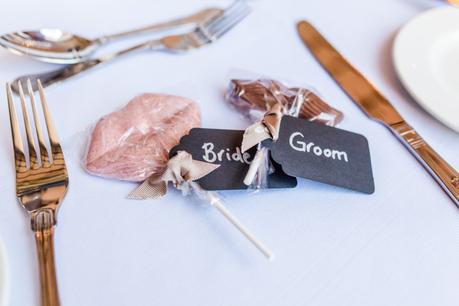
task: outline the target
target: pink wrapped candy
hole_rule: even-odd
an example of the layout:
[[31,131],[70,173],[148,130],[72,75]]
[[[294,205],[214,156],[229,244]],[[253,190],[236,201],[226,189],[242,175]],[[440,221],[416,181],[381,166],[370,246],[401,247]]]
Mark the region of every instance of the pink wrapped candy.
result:
[[161,94],[143,94],[133,99],[122,109],[107,115],[99,120],[92,132],[84,163],[86,170],[92,174],[108,178],[131,181],[143,181],[153,174],[162,172],[166,166],[170,149],[179,143],[180,138],[189,133],[190,129],[200,126],[200,115],[198,105],[193,101],[186,98]]

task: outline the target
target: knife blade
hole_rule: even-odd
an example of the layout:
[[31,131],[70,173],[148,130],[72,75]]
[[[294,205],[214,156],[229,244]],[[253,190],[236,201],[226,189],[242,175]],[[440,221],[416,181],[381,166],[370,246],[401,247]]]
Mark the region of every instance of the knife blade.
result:
[[313,25],[306,21],[300,21],[297,26],[299,34],[304,43],[322,66],[355,103],[372,119],[378,121],[387,127],[411,152],[439,184],[459,209],[459,173],[428,145],[425,141],[403,118],[393,106],[372,83],[340,54],[320,33]]

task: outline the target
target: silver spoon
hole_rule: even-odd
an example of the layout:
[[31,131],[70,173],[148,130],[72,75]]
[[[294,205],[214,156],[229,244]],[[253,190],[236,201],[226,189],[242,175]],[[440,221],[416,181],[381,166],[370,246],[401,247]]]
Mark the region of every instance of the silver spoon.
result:
[[65,66],[56,70],[43,73],[33,74],[22,76],[18,78],[11,83],[12,90],[16,93],[20,93],[19,84],[25,80],[31,80],[33,92],[38,89],[38,81],[39,79],[43,87],[46,87],[63,81],[118,58],[129,54],[143,50],[168,51],[173,53],[188,52],[202,47],[215,42],[220,39],[223,35],[235,26],[247,16],[251,10],[245,1],[235,0],[235,2],[223,11],[218,16],[196,26],[191,30],[183,34],[166,36],[159,39],[154,39],[101,57],[89,59],[82,62]]
[[62,64],[74,64],[84,61],[101,46],[115,40],[143,33],[152,32],[158,32],[173,29],[180,26],[189,25],[195,26],[213,18],[222,13],[223,10],[215,8],[208,8],[189,16],[137,29],[110,35],[103,36],[95,39],[90,39],[56,29],[42,29],[38,31],[32,31],[14,32],[0,36],[0,45],[16,54],[29,56],[41,61]]

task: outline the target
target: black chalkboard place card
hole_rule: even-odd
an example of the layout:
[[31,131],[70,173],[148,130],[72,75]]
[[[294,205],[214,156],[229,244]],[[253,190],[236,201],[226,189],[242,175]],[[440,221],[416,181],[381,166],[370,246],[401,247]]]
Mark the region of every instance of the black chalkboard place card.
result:
[[313,123],[306,120],[284,115],[281,122],[279,137],[277,141],[271,144],[271,156],[278,163],[282,165],[282,169],[289,175],[304,178],[350,189],[368,194],[372,194],[375,190],[368,141],[364,136],[336,128]]
[[[228,190],[247,189],[248,187],[242,182],[247,173],[251,162],[256,152],[256,147],[244,153],[242,153],[240,148],[244,132],[240,130],[232,130],[193,128],[189,134],[183,137],[178,145],[171,150],[170,157],[174,156],[178,151],[182,150],[191,154],[195,160],[203,161],[220,165],[220,167],[197,181],[205,190]],[[268,176],[268,188],[294,188],[297,184],[296,178],[285,174],[277,163],[273,163],[275,171]]]

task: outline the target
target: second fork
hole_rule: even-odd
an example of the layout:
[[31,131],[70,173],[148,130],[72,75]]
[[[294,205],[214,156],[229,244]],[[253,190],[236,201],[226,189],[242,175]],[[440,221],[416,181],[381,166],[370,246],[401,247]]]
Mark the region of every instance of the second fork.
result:
[[178,52],[193,50],[214,42],[248,15],[251,9],[244,0],[237,0],[231,5],[215,18],[211,19],[196,27],[196,29],[186,34],[167,36],[161,39],[155,40],[151,40],[124,50],[98,58],[71,65],[68,65],[63,68],[53,71],[39,74],[27,75],[18,78],[12,83],[12,87],[15,92],[19,93],[18,83],[27,81],[30,78],[33,82],[33,90],[37,91],[36,80],[40,78],[44,87],[57,83],[114,59],[119,57],[136,51],[149,49],[152,50],[161,50]]

